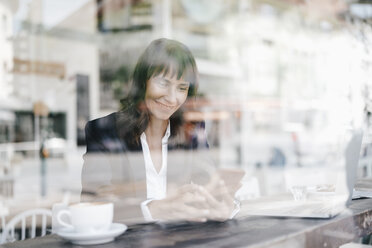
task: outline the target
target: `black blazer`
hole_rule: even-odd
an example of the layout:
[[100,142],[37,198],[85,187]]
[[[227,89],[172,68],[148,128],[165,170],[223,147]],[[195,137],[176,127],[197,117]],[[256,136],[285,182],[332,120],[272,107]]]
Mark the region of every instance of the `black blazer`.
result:
[[[88,122],[85,128],[87,148],[86,152],[83,157],[84,161],[82,173],[82,188],[81,201],[113,201],[115,204],[115,220],[121,222],[134,222],[143,221],[142,213],[139,207],[140,203],[146,199],[147,192],[145,167],[141,144],[136,144],[132,142],[128,142],[119,136],[117,124],[118,122],[118,111],[109,115]],[[204,135],[204,122],[194,124],[192,130],[188,130],[189,134],[187,139],[180,134],[176,135],[172,135],[172,130],[168,141],[167,182],[168,188],[175,185],[180,185],[191,182],[203,184],[207,183],[214,168],[214,164],[208,153],[208,144]],[[128,127],[122,124],[122,128]],[[130,132],[130,126],[127,131]]]

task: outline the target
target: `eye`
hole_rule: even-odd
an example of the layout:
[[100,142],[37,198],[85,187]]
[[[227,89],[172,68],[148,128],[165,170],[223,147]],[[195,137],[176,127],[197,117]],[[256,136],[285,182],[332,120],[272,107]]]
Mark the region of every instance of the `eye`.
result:
[[183,83],[182,83],[178,85],[178,89],[183,92],[187,92],[189,89],[189,84]]
[[182,91],[188,91],[189,87],[179,87],[179,90]]
[[162,87],[166,87],[168,84],[168,82],[162,79],[160,79],[156,81],[158,85]]

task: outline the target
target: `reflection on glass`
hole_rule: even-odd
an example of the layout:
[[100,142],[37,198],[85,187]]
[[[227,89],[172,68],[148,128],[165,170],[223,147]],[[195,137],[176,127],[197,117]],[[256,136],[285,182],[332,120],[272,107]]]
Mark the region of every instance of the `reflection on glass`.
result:
[[307,194],[307,187],[305,186],[292,186],[290,190],[292,194],[295,201],[302,201],[306,200]]
[[[371,155],[371,81],[372,63],[370,54],[372,37],[369,1],[356,2],[339,0],[286,1],[242,0],[237,1],[141,0],[79,0],[73,1],[43,0],[2,0],[0,6],[0,204],[8,211],[7,220],[25,210],[39,207],[62,208],[80,201],[107,201],[115,203],[114,221],[145,221],[146,206],[153,219],[190,219],[200,221],[207,219],[225,220],[228,212],[238,209],[237,201],[228,207],[218,204],[235,198],[241,201],[239,217],[247,216],[255,209],[268,210],[268,205],[283,207],[284,202],[296,207],[321,201],[343,207],[346,197],[338,193],[348,191],[352,176],[346,169],[345,151],[355,130],[363,128],[364,136],[359,166],[354,173],[366,179],[357,188],[368,193],[368,177],[372,176]],[[290,190],[297,186],[306,187],[306,199],[295,201]],[[170,120],[150,129],[151,114],[161,120]],[[198,211],[195,219],[185,213],[196,209],[209,211]],[[174,51],[168,55],[163,48],[170,45]],[[194,201],[180,208],[177,203]],[[152,181],[148,179],[147,173],[153,173]],[[166,210],[173,215],[161,216]],[[171,209],[163,208],[166,201]],[[166,94],[167,101],[160,100]]]
[[[226,176],[226,172],[219,174],[213,171],[214,165],[208,152],[208,145],[205,135],[205,122],[186,122],[183,115],[188,100],[188,109],[192,105],[196,95],[198,84],[198,71],[193,56],[186,46],[176,41],[167,39],[159,39],[150,43],[138,60],[134,69],[131,87],[128,95],[122,102],[123,107],[120,111],[87,123],[86,128],[87,152],[84,156],[84,162],[82,177],[82,197],[84,201],[101,200],[116,200],[116,219],[125,222],[125,218],[143,218],[147,221],[162,220],[179,220],[204,221],[208,219],[225,220],[232,214],[234,203],[234,195],[239,186],[239,180],[235,181],[243,173],[239,171]],[[98,196],[85,199],[87,193]],[[178,156],[177,161],[172,158]]]

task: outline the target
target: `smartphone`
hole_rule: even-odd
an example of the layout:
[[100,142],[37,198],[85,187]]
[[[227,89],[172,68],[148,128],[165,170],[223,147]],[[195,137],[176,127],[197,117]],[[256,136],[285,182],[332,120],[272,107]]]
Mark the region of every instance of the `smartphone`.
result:
[[245,174],[245,171],[241,169],[235,168],[226,168],[222,169],[218,169],[217,172],[219,178],[223,180],[226,186],[228,191],[232,197],[234,196],[236,192],[241,186],[241,181]]

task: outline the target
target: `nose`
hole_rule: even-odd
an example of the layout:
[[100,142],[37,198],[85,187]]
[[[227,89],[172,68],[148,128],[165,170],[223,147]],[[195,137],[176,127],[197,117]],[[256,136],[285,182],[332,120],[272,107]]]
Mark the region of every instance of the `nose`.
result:
[[177,101],[176,94],[176,89],[173,87],[169,87],[168,91],[165,97],[165,100],[171,105],[176,105]]

